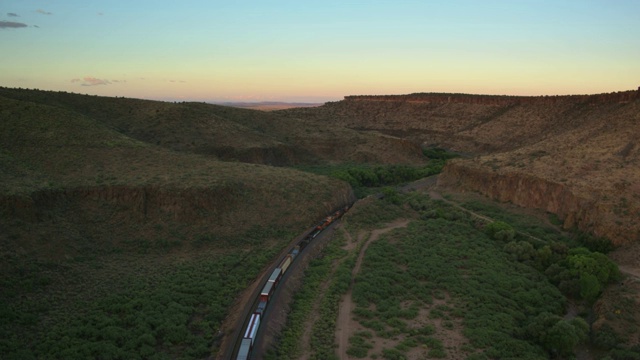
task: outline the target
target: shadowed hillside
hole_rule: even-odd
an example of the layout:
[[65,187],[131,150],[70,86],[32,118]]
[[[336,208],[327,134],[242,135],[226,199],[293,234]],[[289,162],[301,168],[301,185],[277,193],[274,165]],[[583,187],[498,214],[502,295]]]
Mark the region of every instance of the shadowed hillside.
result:
[[[184,353],[197,358],[217,351],[222,323],[236,297],[292,238],[330,212],[353,201],[352,189],[344,182],[289,169],[253,164],[228,162],[188,151],[177,151],[178,145],[160,146],[164,140],[154,142],[126,126],[143,128],[132,116],[129,126],[118,114],[142,112],[198,111],[197,107],[132,100],[85,97],[79,95],[51,96],[41,92],[15,91],[20,96],[0,97],[0,312],[0,351],[4,358],[134,358],[142,354],[163,353],[172,358]],[[237,134],[252,132],[236,125]],[[41,100],[19,99],[32,96]]]

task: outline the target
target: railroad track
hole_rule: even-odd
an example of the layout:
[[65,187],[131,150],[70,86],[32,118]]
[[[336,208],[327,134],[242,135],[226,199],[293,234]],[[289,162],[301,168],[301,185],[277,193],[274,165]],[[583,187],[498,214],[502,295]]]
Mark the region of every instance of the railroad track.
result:
[[305,232],[302,237],[296,238],[285,255],[279,257],[277,261],[268,268],[251,297],[252,299],[250,305],[244,308],[241,315],[242,325],[237,327],[232,336],[234,340],[233,346],[229,346],[223,355],[225,359],[247,360],[252,359],[261,359],[263,354],[253,349],[260,349],[264,346],[256,346],[260,341],[266,327],[269,323],[271,304],[277,301],[280,291],[292,272],[289,268],[295,268],[300,263],[298,259],[308,254],[308,248],[312,248],[322,237],[324,231],[333,227],[335,223],[349,208],[345,207],[326,218],[315,227]]

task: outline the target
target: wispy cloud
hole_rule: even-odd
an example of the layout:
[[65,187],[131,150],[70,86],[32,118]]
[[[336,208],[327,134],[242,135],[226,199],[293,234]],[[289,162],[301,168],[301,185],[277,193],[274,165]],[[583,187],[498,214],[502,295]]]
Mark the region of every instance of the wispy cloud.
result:
[[0,21],[0,29],[13,28],[23,28],[29,26],[26,24],[17,22],[5,21]]
[[47,15],[52,15],[52,13],[44,10],[42,9],[37,9],[36,12],[40,14]]
[[15,13],[7,13],[7,16],[12,17],[19,17],[19,15]]
[[104,79],[100,79],[93,77],[85,77],[81,79],[79,78],[75,78],[70,81],[73,83],[82,83],[79,85],[84,86],[91,86],[104,85],[108,85],[112,83],[108,80]]

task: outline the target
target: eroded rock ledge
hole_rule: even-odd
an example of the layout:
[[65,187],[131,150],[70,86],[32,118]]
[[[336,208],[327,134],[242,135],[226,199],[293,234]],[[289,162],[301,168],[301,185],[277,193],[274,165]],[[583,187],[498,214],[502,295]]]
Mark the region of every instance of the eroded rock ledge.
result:
[[[324,197],[311,206],[307,203],[290,203],[282,196],[274,195],[271,190],[240,183],[226,185],[190,188],[161,186],[135,186],[113,185],[37,191],[31,194],[19,196],[12,195],[4,196],[0,195],[0,214],[7,218],[12,218],[31,223],[37,223],[68,216],[74,212],[73,220],[89,218],[93,216],[110,219],[118,217],[120,222],[142,223],[150,220],[159,221],[174,221],[186,224],[206,224],[216,227],[232,227],[237,226],[239,230],[251,225],[263,225],[286,222],[281,213],[267,209],[293,209],[299,218],[312,222],[336,209],[352,203],[356,198],[346,182],[340,187],[334,189],[330,196]],[[258,212],[262,216],[254,216]]]
[[347,96],[343,99],[347,102],[360,101],[390,101],[424,103],[460,103],[465,104],[498,105],[529,104],[533,103],[540,104],[551,104],[559,102],[568,101],[582,103],[620,103],[629,102],[640,98],[640,87],[638,90],[634,90],[590,95],[567,95],[545,96],[518,96],[496,95],[486,95],[434,93],[419,93],[404,95],[382,95],[378,96],[370,95]]
[[567,101],[582,103],[625,103],[640,98],[640,88],[637,90],[621,91],[610,93],[587,95],[564,95],[542,96],[526,96],[492,95],[454,94],[440,93],[418,93],[406,95],[363,95],[345,96],[344,101],[393,101],[427,103],[444,103],[494,105],[533,104],[552,104],[560,102]]
[[640,241],[640,226],[636,223],[627,219],[620,221],[620,217],[615,215],[611,206],[595,196],[579,195],[577,190],[561,183],[524,173],[492,171],[488,168],[470,166],[463,161],[448,163],[438,179],[438,186],[454,188],[461,191],[473,191],[478,192],[494,200],[502,202],[509,202],[522,207],[540,209],[557,215],[562,220],[564,229],[577,228],[582,231],[588,232],[597,236],[606,237],[616,245],[621,245]]

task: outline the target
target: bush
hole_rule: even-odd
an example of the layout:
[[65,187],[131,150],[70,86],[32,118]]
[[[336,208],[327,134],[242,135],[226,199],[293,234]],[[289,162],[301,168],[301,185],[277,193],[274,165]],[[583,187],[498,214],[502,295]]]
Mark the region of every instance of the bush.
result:
[[592,340],[593,344],[601,348],[606,350],[614,348],[620,341],[620,340],[616,334],[613,330],[609,325],[606,324],[593,332],[592,336]]
[[354,357],[360,358],[364,358],[368,356],[368,351],[374,347],[369,343],[362,337],[358,335],[350,337],[349,341],[350,345],[347,350],[347,354]]
[[445,160],[454,158],[459,157],[459,155],[442,148],[435,147],[431,147],[429,148],[423,148],[422,152],[424,156],[428,157],[430,159],[438,159]]
[[384,187],[382,191],[383,197],[384,195],[384,200],[393,204],[398,205],[402,203],[402,200],[399,194],[394,188],[390,187]]
[[547,331],[542,340],[545,347],[549,350],[554,350],[563,355],[567,355],[572,354],[574,347],[587,339],[588,325],[581,318],[576,318],[571,321],[560,320]]
[[599,252],[605,254],[613,250],[614,247],[610,240],[601,237],[597,237],[583,232],[577,232],[576,239],[581,245],[594,252]]
[[382,351],[384,359],[393,360],[406,360],[406,356],[400,351],[396,349],[383,349],[383,351]]
[[508,224],[504,222],[500,221],[495,221],[486,225],[484,231],[490,238],[506,242],[512,241],[515,235],[515,230]]
[[504,249],[507,253],[511,255],[513,259],[521,262],[526,261],[532,260],[537,256],[536,251],[532,245],[528,242],[524,241],[513,241],[505,245]]

